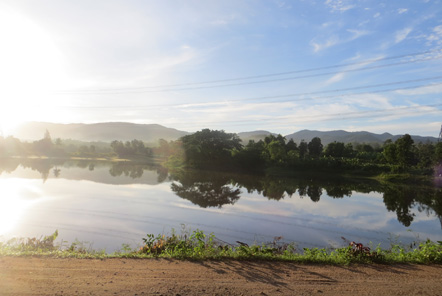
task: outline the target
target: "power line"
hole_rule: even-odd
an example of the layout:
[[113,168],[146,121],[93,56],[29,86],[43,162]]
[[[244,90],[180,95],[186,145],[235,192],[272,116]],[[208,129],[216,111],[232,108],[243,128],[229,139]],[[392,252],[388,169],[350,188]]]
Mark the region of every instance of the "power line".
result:
[[[402,81],[371,85],[346,88],[321,91],[288,94],[280,95],[257,97],[232,100],[216,101],[211,102],[208,104],[218,104],[230,102],[258,101],[263,100],[288,97],[292,97],[309,96],[317,94],[326,93],[344,92],[345,91],[361,89],[374,88],[382,86],[386,86],[433,80],[442,79],[442,76],[435,76],[435,77]],[[304,98],[285,100],[271,101],[268,103],[285,102],[291,102],[309,100],[316,100],[339,97],[359,95],[376,93],[389,92],[401,90],[406,90],[433,86],[442,85],[442,82],[436,83],[422,85],[376,90],[361,92],[338,94],[326,96],[321,96]],[[145,106],[140,105],[134,106],[125,105],[111,106],[59,106],[62,108],[93,109],[110,109],[133,108],[142,108],[173,107],[177,107],[187,105],[207,104],[204,102],[198,102],[196,103],[164,104],[160,104]]]
[[143,90],[148,90],[154,88],[172,88],[185,86],[189,86],[209,84],[229,82],[262,78],[269,77],[279,76],[302,73],[311,72],[330,69],[344,67],[360,65],[377,62],[396,59],[407,57],[418,56],[442,51],[442,49],[427,50],[429,51],[411,53],[381,58],[369,59],[358,62],[340,64],[328,66],[312,68],[275,73],[251,76],[231,78],[217,80],[213,80],[198,82],[185,83],[162,85],[141,87],[121,88],[98,89],[96,90],[78,90],[78,92],[89,92],[120,91]]
[[328,72],[299,76],[256,81],[234,83],[217,85],[203,86],[195,87],[177,88],[154,90],[146,90],[118,92],[99,92],[95,91],[75,92],[55,92],[59,94],[92,95],[106,95],[113,94],[118,95],[118,94],[141,93],[155,93],[177,91],[195,90],[234,86],[246,85],[275,82],[310,78],[336,74],[363,71],[371,70],[389,67],[415,63],[424,62],[433,60],[442,59],[442,55],[437,57],[429,58],[410,61],[399,62],[390,64],[373,66],[363,68],[343,70],[338,72]]
[[[386,109],[379,109],[362,111],[342,113],[335,113],[319,115],[314,115],[296,116],[296,119],[310,119],[313,121],[325,121],[342,120],[358,118],[368,118],[366,117],[374,118],[384,116],[395,116],[411,114],[412,115],[422,115],[417,113],[418,109],[430,108],[434,108],[441,107],[442,104],[430,104],[428,105],[412,106],[402,107],[398,107]],[[272,118],[267,118],[236,120],[226,121],[222,121],[223,124],[227,124],[232,123],[236,125],[243,125],[258,122],[264,122],[268,123],[275,122],[281,123],[282,120],[287,120],[292,119],[292,116],[282,116],[284,117]],[[442,109],[436,109],[434,110],[420,110],[420,112],[426,112],[426,114],[433,113],[437,113],[442,112]],[[194,126],[201,127],[202,124],[214,124],[214,122],[197,122]],[[286,124],[293,124],[296,122],[292,121]]]

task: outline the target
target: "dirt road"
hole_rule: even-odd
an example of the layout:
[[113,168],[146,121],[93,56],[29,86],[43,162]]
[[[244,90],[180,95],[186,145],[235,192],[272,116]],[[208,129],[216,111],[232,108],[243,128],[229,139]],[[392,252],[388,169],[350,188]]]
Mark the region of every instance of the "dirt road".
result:
[[216,261],[194,262],[159,259],[108,259],[104,260],[0,257],[0,295],[343,295],[442,295],[442,266],[401,265],[385,266],[381,265],[347,266],[304,265],[278,262],[258,262]]

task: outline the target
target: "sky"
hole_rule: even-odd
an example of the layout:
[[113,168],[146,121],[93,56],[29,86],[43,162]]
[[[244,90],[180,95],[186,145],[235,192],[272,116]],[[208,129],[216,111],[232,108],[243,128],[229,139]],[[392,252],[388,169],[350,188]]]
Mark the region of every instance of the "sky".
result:
[[63,123],[129,122],[161,125],[191,132],[206,128],[237,132],[264,130],[285,135],[304,129],[327,131],[339,130],[431,136],[438,137],[442,122],[442,6],[441,0],[383,1],[355,0],[288,1],[276,0],[212,0],[161,1],[121,0],[74,1],[58,0],[0,0],[0,126],[3,134],[12,133],[14,127],[25,121],[39,121]]

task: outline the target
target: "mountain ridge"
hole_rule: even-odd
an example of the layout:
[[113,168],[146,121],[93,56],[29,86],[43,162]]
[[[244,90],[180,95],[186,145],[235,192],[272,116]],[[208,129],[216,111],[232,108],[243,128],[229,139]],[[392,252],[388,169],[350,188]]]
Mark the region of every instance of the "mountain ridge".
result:
[[42,122],[29,122],[17,127],[13,133],[15,137],[26,140],[37,140],[42,138],[47,129],[53,138],[58,138],[71,139],[85,141],[99,141],[110,142],[114,140],[127,141],[135,139],[141,140],[147,142],[155,142],[160,139],[171,140],[175,140],[190,133],[156,124],[140,124],[125,122],[105,122],[88,124],[86,123],[72,123],[66,124]]
[[[151,143],[156,142],[160,139],[171,141],[192,133],[188,132],[166,127],[158,124],[141,124],[126,122],[109,122],[93,123],[89,124],[85,123],[71,123],[67,124],[43,122],[28,122],[16,128],[13,134],[17,138],[25,140],[37,140],[42,138],[47,129],[53,138],[71,139],[85,141],[99,141],[110,142],[114,140],[127,141],[136,139]],[[395,135],[386,132],[381,134],[372,133],[367,131],[363,131],[349,132],[344,130],[322,131],[304,129],[284,136],[288,140],[292,139],[298,143],[303,140],[308,142],[315,137],[319,137],[324,146],[332,142],[354,143],[381,144],[390,138],[393,142],[403,135]],[[256,130],[254,131],[240,132],[236,134],[241,138],[244,145],[250,140],[259,141],[270,135],[278,135],[267,130]],[[437,142],[437,138],[428,136],[410,135],[415,142]]]

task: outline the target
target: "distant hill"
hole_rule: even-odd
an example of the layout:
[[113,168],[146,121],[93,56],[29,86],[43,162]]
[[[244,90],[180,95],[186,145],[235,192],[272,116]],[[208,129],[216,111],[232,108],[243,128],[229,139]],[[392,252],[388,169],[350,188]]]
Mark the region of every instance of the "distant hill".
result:
[[[110,122],[91,124],[65,124],[38,122],[31,122],[21,125],[11,134],[20,139],[33,141],[43,138],[45,131],[48,130],[53,138],[69,139],[90,142],[95,141],[110,142],[114,140],[128,141],[136,139],[151,143],[157,142],[159,139],[174,140],[191,133],[187,132],[165,127],[157,124],[139,124],[123,122]],[[302,140],[308,142],[315,137],[319,137],[323,145],[336,141],[346,143],[365,143],[372,144],[377,143],[381,144],[389,139],[396,140],[402,135],[393,135],[389,133],[377,134],[364,131],[356,132],[349,132],[341,130],[329,131],[302,130],[285,136],[287,140],[292,139],[298,143]],[[242,144],[245,145],[251,140],[257,141],[262,140],[269,135],[278,135],[261,129],[256,131],[242,132],[237,134],[242,140]],[[412,135],[413,140],[417,143],[420,142],[437,142],[437,138]]]
[[241,132],[237,134],[241,139],[242,140],[242,144],[245,145],[250,141],[248,140],[253,140],[256,142],[260,140],[264,140],[265,137],[271,135],[277,135],[274,133],[270,133],[272,132],[262,130],[258,130],[258,131],[245,132]]
[[[311,141],[311,139],[315,137],[319,137],[323,145],[326,145],[334,141],[338,142],[349,143],[363,143],[372,144],[377,143],[381,144],[390,139],[394,141],[401,137],[403,135],[393,135],[389,133],[377,134],[364,131],[356,132],[349,132],[341,130],[321,132],[322,131],[306,130],[302,130],[285,136],[287,140],[292,139],[298,143],[304,140],[307,142]],[[425,137],[414,135],[410,135],[415,142],[415,143],[428,141],[433,142],[437,142],[437,138],[433,137]]]
[[30,122],[22,125],[15,129],[12,134],[19,139],[28,140],[37,140],[43,138],[45,131],[48,130],[53,138],[71,139],[85,141],[99,141],[110,142],[114,140],[126,141],[136,139],[148,142],[155,142],[162,138],[166,140],[175,140],[190,133],[166,127],[156,124],[140,124],[121,122],[110,122],[91,124],[64,124],[40,122]]

